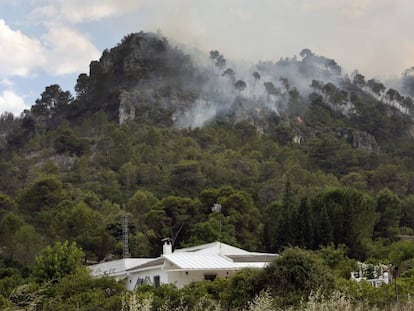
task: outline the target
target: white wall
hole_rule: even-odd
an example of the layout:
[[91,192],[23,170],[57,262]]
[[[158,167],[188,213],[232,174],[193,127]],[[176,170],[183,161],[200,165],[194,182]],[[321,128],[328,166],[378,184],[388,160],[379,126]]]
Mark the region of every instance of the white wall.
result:
[[137,272],[129,274],[126,280],[126,286],[128,290],[134,290],[138,279],[147,279],[152,285],[153,283],[154,276],[159,275],[161,284],[167,284],[165,283],[175,284],[179,288],[181,288],[191,283],[191,282],[204,280],[204,274],[216,274],[218,278],[226,278],[232,275],[235,271],[230,270],[226,271],[218,270],[220,271],[195,271],[191,270],[185,271],[172,271],[168,272],[159,268],[145,271]]
[[154,276],[160,276],[160,284],[168,283],[168,277],[167,273],[163,270],[159,268],[157,269],[152,269],[144,271],[137,272],[131,273],[128,276],[126,281],[126,285],[128,290],[134,290],[136,285],[139,278],[148,280],[151,284],[153,284]]
[[220,270],[216,271],[195,271],[191,270],[185,271],[172,271],[168,272],[159,268],[160,269],[152,269],[150,270],[131,273],[128,276],[126,280],[126,286],[128,290],[134,290],[137,283],[138,279],[143,279],[149,281],[152,285],[154,280],[154,276],[159,275],[161,284],[167,284],[165,283],[175,284],[179,289],[195,281],[200,281],[204,280],[204,274],[216,274],[218,278],[226,278],[234,274],[235,271],[224,271]]
[[219,278],[225,278],[230,276],[235,272],[230,270],[228,271],[221,271],[223,270],[215,271],[197,271],[190,270],[186,271],[180,271],[168,272],[168,279],[169,283],[175,284],[178,288],[181,288],[189,284],[194,281],[200,281],[204,280],[204,275],[207,274],[216,274],[218,279]]

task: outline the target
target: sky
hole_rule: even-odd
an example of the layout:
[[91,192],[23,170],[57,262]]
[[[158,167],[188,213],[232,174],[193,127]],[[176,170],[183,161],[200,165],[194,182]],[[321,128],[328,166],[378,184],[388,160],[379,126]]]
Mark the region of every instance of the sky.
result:
[[388,79],[400,76],[405,69],[414,66],[414,32],[412,28],[414,1],[409,0],[109,0],[0,0],[0,114],[6,111],[19,115],[25,109],[29,109],[48,85],[58,84],[64,89],[72,92],[79,73],[89,73],[89,63],[100,58],[103,50],[115,46],[126,34],[142,31],[159,31],[170,40],[186,44],[207,52],[216,48],[228,59],[252,62],[263,60],[277,61],[282,57],[291,57],[298,54],[304,48],[309,48],[316,54],[335,59],[350,74],[355,68],[370,78]]

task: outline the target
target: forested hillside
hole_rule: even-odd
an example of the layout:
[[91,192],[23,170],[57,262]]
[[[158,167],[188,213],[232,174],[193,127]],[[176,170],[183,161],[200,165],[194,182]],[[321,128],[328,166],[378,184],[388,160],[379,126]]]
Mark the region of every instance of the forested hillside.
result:
[[[281,252],[287,247],[296,246],[316,251],[323,247],[343,247],[350,258],[385,262],[400,266],[400,273],[413,269],[414,245],[409,244],[406,254],[395,255],[400,235],[412,235],[414,228],[414,108],[408,70],[401,90],[393,89],[356,71],[348,76],[334,60],[305,49],[296,57],[246,66],[229,61],[216,49],[207,54],[176,47],[158,35],[142,32],[126,36],[116,47],[104,51],[100,60],[91,62],[89,74],[81,73],[75,84],[75,95],[55,84],[47,86],[31,108],[19,117],[6,113],[0,119],[0,269],[4,275],[13,275],[16,283],[0,286],[0,294],[7,299],[15,285],[23,284],[31,272],[36,255],[45,247],[59,241],[76,242],[82,249],[84,263],[122,256],[122,216],[129,214],[129,247],[131,256],[159,256],[162,238],[173,237],[175,248],[218,240],[253,251]],[[221,212],[211,212],[215,203],[222,204]]]

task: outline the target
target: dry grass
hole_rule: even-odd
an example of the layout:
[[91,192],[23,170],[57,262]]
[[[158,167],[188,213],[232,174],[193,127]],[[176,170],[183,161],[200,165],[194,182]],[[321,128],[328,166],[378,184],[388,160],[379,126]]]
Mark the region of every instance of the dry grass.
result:
[[[356,303],[342,293],[336,291],[328,297],[325,296],[318,292],[311,294],[307,301],[296,307],[284,308],[276,306],[272,297],[268,292],[262,292],[257,296],[248,304],[247,308],[240,311],[378,311],[382,310],[362,303]],[[193,309],[190,310],[183,302],[175,310],[168,306],[168,302],[165,303],[161,310],[175,311],[200,311],[204,310],[215,311],[227,310],[218,303],[207,298],[202,298]],[[131,293],[125,300],[121,311],[151,311],[153,300],[151,296],[146,298],[138,299],[137,295]],[[403,304],[399,305],[393,305],[387,308],[387,311],[414,311],[414,299],[411,298]]]

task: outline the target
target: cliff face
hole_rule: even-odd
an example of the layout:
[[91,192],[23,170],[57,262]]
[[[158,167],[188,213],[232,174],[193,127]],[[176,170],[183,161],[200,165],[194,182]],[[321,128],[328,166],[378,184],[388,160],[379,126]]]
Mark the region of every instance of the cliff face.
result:
[[293,128],[294,133],[293,142],[299,144],[305,143],[309,142],[318,137],[327,134],[347,142],[355,149],[360,149],[369,152],[376,152],[380,151],[379,145],[374,136],[364,131],[353,129],[340,127],[338,128],[330,128],[311,125],[308,125],[301,124]]
[[118,118],[119,123],[134,119],[135,111],[151,104],[162,108],[166,102],[172,101],[180,95],[197,92],[189,82],[196,80],[196,71],[189,57],[180,50],[171,46],[166,39],[152,33],[145,33],[142,32],[126,36],[119,45],[109,50],[104,51],[100,60],[91,62],[88,83],[88,90],[91,104],[99,102],[110,115],[110,118]]
[[362,149],[368,151],[379,151],[379,147],[376,141],[375,137],[374,137],[368,133],[361,131],[355,131],[353,132],[352,133],[352,147],[355,148]]
[[[141,33],[133,34],[126,36],[119,45],[109,50],[105,50],[100,60],[91,62],[90,69],[90,76],[92,80],[101,74],[106,74],[117,77],[117,83],[135,83],[144,78],[148,78],[158,72],[163,71],[168,64],[168,59],[170,56],[171,49],[167,41],[163,38],[151,33]],[[133,77],[132,81],[125,77]]]
[[119,98],[119,124],[122,124],[128,121],[131,121],[135,119],[135,102],[134,100],[129,93],[123,90],[120,95]]

